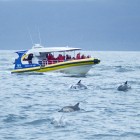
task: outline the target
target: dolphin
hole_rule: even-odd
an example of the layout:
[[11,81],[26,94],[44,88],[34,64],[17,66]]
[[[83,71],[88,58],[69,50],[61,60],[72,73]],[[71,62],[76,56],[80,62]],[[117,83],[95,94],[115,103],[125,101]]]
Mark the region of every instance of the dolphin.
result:
[[87,89],[87,86],[83,85],[81,82],[81,80],[79,80],[77,84],[71,86],[70,89]]
[[57,112],[71,112],[80,110],[79,105],[79,103],[78,103],[73,106],[66,106],[64,107],[60,110]]
[[121,85],[117,88],[119,92],[120,91],[128,91],[126,90],[131,89],[131,86],[129,86],[127,81],[122,85]]

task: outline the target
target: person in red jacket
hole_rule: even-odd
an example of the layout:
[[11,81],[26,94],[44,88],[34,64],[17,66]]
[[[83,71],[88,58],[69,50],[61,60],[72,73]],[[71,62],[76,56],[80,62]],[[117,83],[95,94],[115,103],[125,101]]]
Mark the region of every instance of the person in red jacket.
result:
[[80,53],[78,53],[76,57],[76,59],[80,59]]

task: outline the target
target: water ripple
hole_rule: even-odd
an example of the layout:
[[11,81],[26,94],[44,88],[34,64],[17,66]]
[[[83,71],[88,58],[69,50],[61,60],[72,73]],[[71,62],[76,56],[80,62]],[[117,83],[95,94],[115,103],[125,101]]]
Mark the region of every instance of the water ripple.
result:
[[[88,74],[84,77],[69,76],[65,74],[57,73],[40,73],[10,74],[13,67],[11,58],[14,58],[14,54],[10,51],[0,52],[0,99],[0,139],[21,140],[29,139],[46,140],[52,140],[56,139],[61,140],[67,139],[82,140],[106,140],[110,139],[117,140],[123,139],[124,140],[139,140],[140,136],[140,101],[139,103],[140,95],[140,66],[140,54],[133,52],[90,52],[94,55],[100,55],[101,60],[102,60],[100,64],[92,67]],[[65,106],[76,104],[78,101],[80,104],[80,111],[66,113],[58,112],[58,110]],[[83,84],[87,86],[88,90],[69,90],[70,85],[75,84],[80,80],[81,80]],[[117,87],[127,80],[132,89],[126,92],[121,92],[117,90]]]

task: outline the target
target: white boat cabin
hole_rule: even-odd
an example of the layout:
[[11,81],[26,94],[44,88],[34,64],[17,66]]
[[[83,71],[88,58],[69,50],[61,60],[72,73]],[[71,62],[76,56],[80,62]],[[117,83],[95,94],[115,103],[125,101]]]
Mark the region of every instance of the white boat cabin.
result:
[[[45,66],[43,65],[54,64],[60,62],[75,60],[80,59],[90,58],[90,56],[85,56],[84,54],[80,54],[79,50],[81,50],[81,48],[74,48],[66,46],[67,47],[48,47],[46,48],[40,45],[40,44],[36,44],[32,47],[33,48],[29,50],[22,56],[21,60],[22,64],[39,64]],[[79,52],[76,52],[77,51]]]

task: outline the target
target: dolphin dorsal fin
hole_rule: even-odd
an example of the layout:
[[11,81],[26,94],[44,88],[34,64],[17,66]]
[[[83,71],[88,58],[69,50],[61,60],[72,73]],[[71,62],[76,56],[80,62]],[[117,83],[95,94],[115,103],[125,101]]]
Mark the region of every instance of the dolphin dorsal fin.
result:
[[79,107],[79,103],[78,102],[75,106],[74,104],[75,107]]
[[80,84],[81,82],[81,80],[78,80],[80,81],[76,84]]
[[127,84],[127,81],[124,83]]

